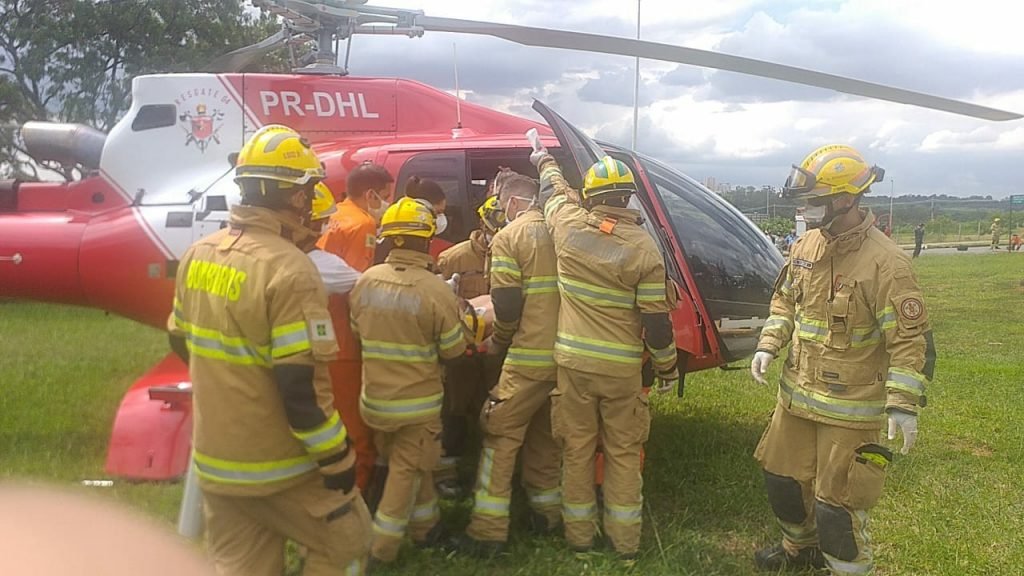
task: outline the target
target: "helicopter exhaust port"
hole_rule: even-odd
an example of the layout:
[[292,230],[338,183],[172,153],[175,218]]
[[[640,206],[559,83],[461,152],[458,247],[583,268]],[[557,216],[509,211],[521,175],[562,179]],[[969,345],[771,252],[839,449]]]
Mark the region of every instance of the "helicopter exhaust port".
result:
[[24,124],[20,131],[29,155],[36,161],[54,161],[66,166],[80,165],[88,169],[98,169],[107,134],[93,128],[80,124],[57,123],[32,121]]

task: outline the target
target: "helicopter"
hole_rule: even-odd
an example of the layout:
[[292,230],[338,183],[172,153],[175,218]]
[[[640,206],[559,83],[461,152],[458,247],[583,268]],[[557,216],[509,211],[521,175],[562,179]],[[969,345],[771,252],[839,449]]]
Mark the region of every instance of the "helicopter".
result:
[[[539,100],[532,106],[546,123],[525,119],[468,102],[426,84],[398,78],[354,77],[336,63],[335,43],[362,33],[418,37],[429,31],[489,35],[521,44],[630,56],[734,71],[995,121],[1022,118],[1019,114],[916,92],[748,58],[652,42],[574,32],[426,16],[422,11],[368,6],[365,0],[255,0],[253,5],[281,17],[281,31],[262,42],[224,55],[210,64],[208,73],[145,75],[132,80],[132,105],[108,135],[84,126],[30,121],[21,132],[32,158],[80,168],[85,177],[69,183],[0,181],[0,296],[93,307],[162,329],[171,308],[174,279],[180,257],[192,243],[226,225],[230,208],[240,201],[231,161],[249,135],[266,124],[284,124],[304,134],[326,166],[326,183],[336,196],[344,195],[346,173],[366,160],[382,165],[394,176],[399,191],[413,175],[437,181],[446,190],[449,226],[432,246],[435,252],[466,238],[477,223],[475,209],[487,196],[487,182],[502,167],[534,174],[524,133],[533,128],[562,166],[569,183],[578,187],[587,168],[605,154],[623,161],[636,174],[638,190],[632,201],[662,252],[678,303],[672,317],[682,373],[721,367],[751,354],[767,314],[782,256],[761,231],[740,212],[692,178],[655,159],[618,146],[596,142]],[[113,426],[106,465],[108,475],[134,480],[173,480],[185,474],[190,454],[191,400],[188,368],[171,352],[125,392]],[[249,74],[240,71],[269,52],[311,40],[318,45],[314,61],[287,74]]]

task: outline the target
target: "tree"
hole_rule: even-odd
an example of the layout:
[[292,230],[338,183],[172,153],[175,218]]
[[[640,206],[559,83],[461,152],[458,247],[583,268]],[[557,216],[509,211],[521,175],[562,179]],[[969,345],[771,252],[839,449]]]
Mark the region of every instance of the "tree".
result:
[[[273,33],[278,27],[273,17],[253,15],[245,10],[240,0],[0,0],[0,176],[38,179],[39,172],[19,140],[18,127],[29,119],[82,123],[107,132],[130,105],[131,80],[138,74],[197,71],[218,55],[258,41]],[[282,67],[283,59],[268,59],[260,64],[260,70]],[[68,168],[49,166],[69,180],[76,175]]]

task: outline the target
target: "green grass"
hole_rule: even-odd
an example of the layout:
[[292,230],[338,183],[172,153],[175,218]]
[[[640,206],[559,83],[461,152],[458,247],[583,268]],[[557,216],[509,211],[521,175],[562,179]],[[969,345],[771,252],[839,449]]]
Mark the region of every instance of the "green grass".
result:
[[[1005,254],[924,256],[915,261],[933,323],[939,359],[916,449],[894,465],[883,498],[873,513],[873,532],[880,575],[1016,575],[1024,561],[1024,399],[1024,291],[1019,283],[1024,276],[1024,256]],[[753,384],[745,371],[712,371],[689,375],[685,399],[655,398],[655,420],[647,449],[645,525],[640,563],[629,573],[661,575],[753,575],[749,557],[755,549],[778,538],[762,488],[761,475],[751,455],[774,404],[774,391]],[[101,478],[111,422],[121,396],[132,380],[163,356],[166,341],[160,332],[94,311],[44,305],[0,303],[0,371],[0,475],[29,477],[70,484],[86,478]],[[404,551],[392,574],[596,575],[625,573],[614,561],[599,557],[588,562],[573,559],[557,538],[539,539],[525,535],[519,509],[515,511],[512,556],[491,563],[444,556],[441,552]],[[118,484],[113,490],[94,489],[174,523],[180,486]],[[467,522],[469,502],[446,506],[447,521],[457,530]]]

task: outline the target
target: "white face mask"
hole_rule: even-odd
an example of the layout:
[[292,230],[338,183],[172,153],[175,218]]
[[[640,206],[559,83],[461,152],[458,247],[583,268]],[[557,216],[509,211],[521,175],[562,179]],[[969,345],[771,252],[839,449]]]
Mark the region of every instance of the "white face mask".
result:
[[[535,199],[528,198],[517,196],[510,196],[506,202],[504,211],[506,216],[507,221],[511,222],[523,213],[533,207]],[[513,213],[510,209],[513,199],[528,202],[527,207]]]
[[804,211],[804,218],[808,228],[814,229],[822,226],[827,215],[828,209],[828,205],[823,205],[819,206],[808,206]]
[[390,203],[383,200],[377,192],[373,191],[372,193],[379,203],[379,206],[376,208],[369,207],[368,211],[375,219],[379,223],[382,217],[390,205]]
[[436,227],[435,235],[441,235],[447,229],[448,221],[446,215],[442,213],[436,217],[435,225]]

